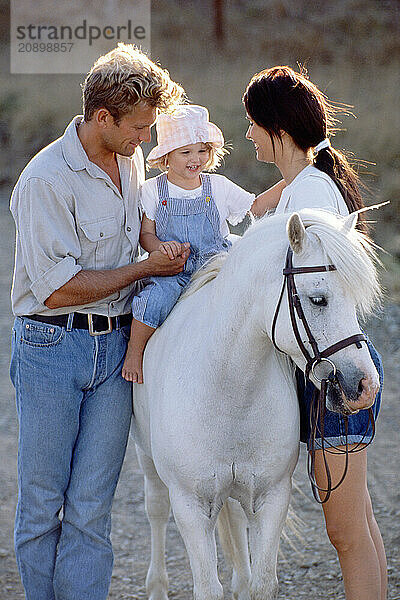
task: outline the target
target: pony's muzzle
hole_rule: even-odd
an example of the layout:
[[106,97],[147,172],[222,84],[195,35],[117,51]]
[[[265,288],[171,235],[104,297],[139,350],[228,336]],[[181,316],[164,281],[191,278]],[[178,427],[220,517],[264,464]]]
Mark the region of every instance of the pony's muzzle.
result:
[[350,414],[354,414],[361,410],[367,409],[371,407],[379,390],[379,379],[377,373],[375,377],[371,375],[364,376],[359,379],[355,378],[353,385],[349,385],[344,379],[342,374],[339,370],[336,374],[341,391],[341,395],[343,400],[343,404]]
[[359,382],[357,393],[357,398],[355,401],[351,401],[351,406],[358,410],[368,409],[373,405],[376,396],[379,390],[379,380],[369,376],[362,378]]
[[375,376],[371,374],[366,375],[361,371],[357,369],[356,372],[346,374],[346,377],[340,369],[336,371],[327,377],[328,383],[328,387],[327,406],[328,410],[346,415],[350,415],[371,407],[379,390],[379,381],[378,374]]

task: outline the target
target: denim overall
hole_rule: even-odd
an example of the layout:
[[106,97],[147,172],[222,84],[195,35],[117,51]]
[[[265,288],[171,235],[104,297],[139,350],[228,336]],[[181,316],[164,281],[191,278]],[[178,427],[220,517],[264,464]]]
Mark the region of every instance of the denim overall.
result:
[[168,188],[167,175],[164,173],[157,177],[157,185],[159,200],[155,216],[156,234],[161,241],[169,241],[174,240],[181,243],[189,242],[191,251],[183,272],[173,276],[161,277],[152,277],[145,280],[146,287],[133,299],[132,312],[135,319],[155,328],[162,324],[170,312],[188,283],[193,273],[214,255],[222,251],[227,251],[232,244],[223,237],[220,231],[220,219],[218,210],[212,196],[210,176],[206,174],[201,175],[202,189],[201,196],[194,198],[170,198]]

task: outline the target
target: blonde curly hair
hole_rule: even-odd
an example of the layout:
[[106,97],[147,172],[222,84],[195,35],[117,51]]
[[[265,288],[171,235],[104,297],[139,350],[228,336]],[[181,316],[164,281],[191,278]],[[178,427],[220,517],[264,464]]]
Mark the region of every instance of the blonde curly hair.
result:
[[123,116],[131,111],[134,106],[143,101],[163,112],[173,112],[176,107],[185,100],[185,93],[183,87],[171,80],[169,73],[156,64],[134,45],[130,44],[119,43],[117,47],[108,53],[98,58],[88,74],[82,86],[83,113],[85,122],[93,117],[95,110],[106,107],[118,125]]

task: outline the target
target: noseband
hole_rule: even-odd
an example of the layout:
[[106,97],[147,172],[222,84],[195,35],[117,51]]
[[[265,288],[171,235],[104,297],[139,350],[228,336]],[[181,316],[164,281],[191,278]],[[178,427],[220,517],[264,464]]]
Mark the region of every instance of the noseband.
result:
[[[341,387],[340,382],[336,374],[336,366],[328,357],[354,343],[358,349],[362,347],[361,342],[366,342],[366,336],[361,333],[350,336],[320,351],[306,319],[296,287],[294,276],[298,274],[335,271],[336,267],[332,265],[294,267],[292,262],[293,252],[289,245],[283,271],[284,279],[272,323],[272,342],[278,351],[283,352],[276,343],[276,324],[285,288],[286,286],[291,325],[298,345],[306,361],[305,376],[310,381],[310,373],[320,382],[321,388],[319,392],[316,388],[313,395],[310,415],[311,437],[311,447],[308,457],[308,472],[314,497],[320,503],[324,503],[329,499],[331,492],[337,488],[343,482],[348,468],[348,454],[364,449],[371,442],[375,432],[374,416],[371,408],[368,409],[373,431],[371,441],[361,446],[367,431],[366,430],[362,439],[349,451],[347,438],[348,426],[348,417],[344,415],[346,444],[344,450],[335,447],[328,443],[328,447],[335,448],[335,453],[326,449],[324,435],[324,421],[326,409],[326,395],[329,384]],[[322,450],[327,481],[327,489],[318,487],[315,478],[315,443],[317,431],[320,433]],[[325,452],[344,454],[346,458],[344,472],[338,483],[333,487]],[[327,363],[332,369],[328,376],[321,379],[316,376],[315,368],[322,363]],[[309,352],[302,340],[298,325],[298,318],[302,323],[313,354]],[[324,499],[320,500],[318,491],[325,493]],[[319,420],[321,425],[318,427]]]

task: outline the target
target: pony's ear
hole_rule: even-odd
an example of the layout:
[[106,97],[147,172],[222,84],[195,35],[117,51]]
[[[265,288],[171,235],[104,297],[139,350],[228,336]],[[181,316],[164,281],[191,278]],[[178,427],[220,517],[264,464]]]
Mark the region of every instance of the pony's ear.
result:
[[300,217],[297,213],[293,213],[289,219],[287,223],[287,231],[290,245],[292,249],[295,253],[301,253],[305,247],[306,241],[307,236],[305,228],[302,221]]
[[358,214],[357,212],[349,214],[343,221],[342,230],[344,234],[346,234],[356,227],[357,222],[358,218]]

